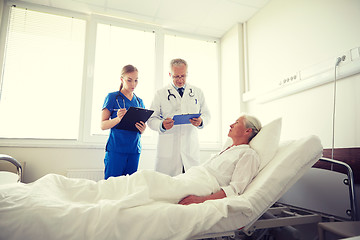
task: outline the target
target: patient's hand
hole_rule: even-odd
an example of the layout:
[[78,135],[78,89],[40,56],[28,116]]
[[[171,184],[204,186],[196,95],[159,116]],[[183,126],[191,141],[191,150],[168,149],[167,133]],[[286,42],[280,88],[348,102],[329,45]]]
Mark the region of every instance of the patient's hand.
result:
[[226,196],[225,192],[222,189],[217,192],[209,195],[207,196],[202,196],[190,195],[186,197],[179,201],[179,204],[186,205],[192,204],[195,203],[195,204],[202,203],[208,200],[212,200],[225,198]]
[[186,197],[179,201],[179,204],[186,205],[192,204],[195,203],[195,204],[202,203],[207,200],[207,198],[202,196],[190,195]]

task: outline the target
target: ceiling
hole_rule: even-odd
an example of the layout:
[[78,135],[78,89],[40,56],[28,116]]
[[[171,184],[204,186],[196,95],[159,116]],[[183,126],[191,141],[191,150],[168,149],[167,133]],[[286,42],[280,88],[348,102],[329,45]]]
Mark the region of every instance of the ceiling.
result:
[[258,11],[267,4],[271,0],[22,0],[27,2],[88,13],[96,13],[119,17],[157,25],[163,28],[191,34],[214,37],[218,38],[222,36],[232,27],[237,23],[245,22],[253,16]]

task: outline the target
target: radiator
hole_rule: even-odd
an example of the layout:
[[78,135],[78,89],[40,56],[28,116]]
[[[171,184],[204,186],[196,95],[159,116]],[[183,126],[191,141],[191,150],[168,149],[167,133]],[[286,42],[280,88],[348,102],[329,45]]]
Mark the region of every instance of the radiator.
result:
[[104,170],[102,169],[68,169],[67,172],[67,177],[72,178],[81,178],[97,181],[104,179]]

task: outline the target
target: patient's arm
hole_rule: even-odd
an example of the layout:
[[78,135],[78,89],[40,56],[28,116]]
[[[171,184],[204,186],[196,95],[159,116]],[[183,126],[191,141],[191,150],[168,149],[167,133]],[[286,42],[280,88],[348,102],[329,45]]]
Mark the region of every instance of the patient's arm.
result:
[[208,200],[212,200],[225,198],[226,196],[225,192],[221,189],[221,190],[217,192],[207,196],[202,196],[190,195],[186,197],[179,201],[179,204],[186,205],[193,204],[193,203],[197,204],[198,203],[202,203]]

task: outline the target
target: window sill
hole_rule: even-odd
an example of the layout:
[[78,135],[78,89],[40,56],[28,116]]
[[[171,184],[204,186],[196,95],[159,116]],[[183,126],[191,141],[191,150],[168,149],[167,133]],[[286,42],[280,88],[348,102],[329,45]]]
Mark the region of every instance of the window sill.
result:
[[[75,140],[39,139],[0,139],[0,148],[3,147],[29,148],[68,148],[91,149],[104,149],[107,142],[83,142]],[[200,143],[200,150],[207,151],[217,151],[221,149],[221,143]],[[142,149],[147,150],[152,150],[156,149],[156,144],[152,143],[146,143],[142,142]]]

